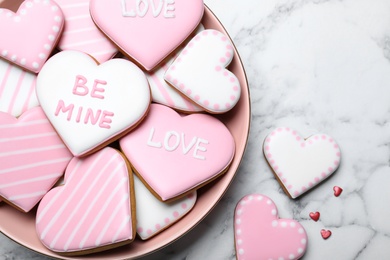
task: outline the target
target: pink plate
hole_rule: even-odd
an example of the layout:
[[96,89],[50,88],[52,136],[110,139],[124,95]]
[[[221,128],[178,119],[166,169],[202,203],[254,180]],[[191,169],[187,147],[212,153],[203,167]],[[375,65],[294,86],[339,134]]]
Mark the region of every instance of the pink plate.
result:
[[[225,193],[232,181],[242,160],[248,139],[251,113],[249,91],[246,77],[244,69],[236,49],[235,50],[235,57],[229,67],[235,74],[239,80],[242,87],[241,99],[231,111],[217,117],[225,123],[231,132],[236,142],[236,152],[235,157],[228,171],[222,177],[202,188],[198,192],[198,200],[190,213],[177,223],[149,240],[143,241],[137,238],[132,244],[101,253],[78,257],[78,259],[125,259],[140,257],[158,250],[168,245],[181,237],[197,225],[214,207]],[[35,210],[27,214],[22,213],[4,203],[0,202],[0,231],[14,241],[30,249],[42,254],[56,258],[60,257],[43,246],[37,236],[35,228]],[[212,12],[206,7],[202,22],[205,28],[215,29],[228,34]],[[8,8],[16,11],[21,0],[0,0],[0,8]]]

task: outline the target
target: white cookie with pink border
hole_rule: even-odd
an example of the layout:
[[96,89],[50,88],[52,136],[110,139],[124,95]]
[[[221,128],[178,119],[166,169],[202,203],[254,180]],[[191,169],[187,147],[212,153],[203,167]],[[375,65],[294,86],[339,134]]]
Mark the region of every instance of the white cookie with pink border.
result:
[[[157,68],[152,71],[146,73],[150,86],[154,102],[168,106],[175,109],[179,111],[191,113],[192,112],[199,112],[205,110],[184,96],[164,80],[165,74],[169,67],[177,57],[184,48],[180,48],[168,59],[160,64]],[[202,23],[198,28],[196,34],[204,30]]]
[[22,69],[18,66],[14,65],[7,61],[0,59],[0,111],[8,113],[16,117],[20,116],[24,112],[31,108],[39,105],[36,95],[35,87],[36,83],[36,75],[28,71]]
[[93,57],[100,63],[107,61],[115,55],[118,51],[116,47],[96,26],[92,20],[89,9],[89,0],[56,0],[63,12],[65,17],[65,24],[63,32],[57,47],[62,50],[73,50],[82,51],[89,54]]
[[231,62],[234,56],[234,47],[228,36],[216,30],[208,29],[198,34],[191,40],[165,73],[165,80],[184,95],[206,110],[212,113],[224,113],[232,109],[240,99],[241,91],[240,82],[236,76],[226,68]]
[[36,226],[38,237],[47,248],[55,252],[66,255],[76,255],[97,252],[129,243],[135,239],[135,200],[133,194],[133,186],[131,170],[121,153],[112,148],[107,147],[85,158],[73,158],[65,172],[64,186],[54,188],[44,197],[39,205],[36,218]]
[[26,0],[20,6],[16,14],[8,9],[0,9],[0,35],[2,35],[0,43],[0,57],[5,59],[32,72],[38,73],[47,59],[48,59],[60,36],[64,25],[64,19],[62,11],[55,1],[49,0]]
[[137,228],[137,232],[141,239],[146,240],[161,232],[178,221],[188,213],[192,209],[195,204],[197,197],[196,190],[185,197],[173,202],[169,203],[162,202],[157,199],[145,186],[138,178],[137,176],[134,176],[134,185],[136,201]]
[[37,84],[37,93],[38,99],[48,118],[73,154],[79,156],[90,153],[115,140],[129,131],[142,120],[148,110],[150,103],[150,89],[145,74],[133,63],[124,59],[113,59],[98,65],[93,58],[84,53],[75,51],[62,51],[49,59],[38,75]]
[[265,156],[279,181],[291,198],[296,198],[320,183],[334,173],[340,164],[341,154],[339,146],[333,138],[325,134],[316,134],[304,139],[297,131],[289,128],[282,127],[276,129],[267,136],[264,143],[263,148]]
[[306,251],[308,239],[305,229],[299,222],[291,219],[279,219],[277,207],[271,199],[266,196],[259,194],[252,194],[244,197],[237,204],[234,217],[234,227],[236,254],[238,260],[251,259],[298,259],[302,257]]

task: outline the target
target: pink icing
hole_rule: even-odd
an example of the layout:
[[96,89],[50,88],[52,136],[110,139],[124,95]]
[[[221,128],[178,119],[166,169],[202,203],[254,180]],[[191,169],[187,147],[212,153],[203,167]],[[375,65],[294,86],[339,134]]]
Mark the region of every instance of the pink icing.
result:
[[30,211],[52,187],[63,174],[68,163],[71,160],[72,156],[53,128],[40,107],[36,107],[27,111],[18,120],[6,113],[0,113],[0,196],[4,198],[9,202],[26,212]]
[[170,108],[160,105],[152,104],[148,115],[136,129],[120,140],[120,146],[138,173],[158,195],[163,201],[171,199],[198,187],[222,172],[228,167],[234,155],[235,144],[232,136],[226,126],[214,117],[204,114],[196,114],[183,117]]
[[54,1],[48,0],[27,0],[22,3],[16,14],[9,10],[5,9],[0,9],[0,35],[8,35],[11,37],[2,37],[0,44],[0,57],[5,59],[33,72],[38,73],[54,48],[57,41],[61,34],[64,23],[63,13],[58,5]]
[[235,211],[234,224],[236,254],[238,260],[250,259],[298,259],[302,257],[306,250],[307,244],[307,238],[306,231],[300,223],[294,220],[288,219],[279,219],[277,209],[273,201],[269,198],[263,195],[257,194],[254,194],[243,197],[238,203]]
[[309,190],[333,174],[340,164],[340,158],[341,154],[338,145],[334,143],[334,139],[327,135],[323,134],[317,134],[305,139],[298,135],[298,133],[287,128],[278,128],[267,137],[263,148],[265,156],[273,170],[279,178],[292,198],[296,198]]
[[131,208],[132,199],[130,190],[129,170],[123,157],[115,150],[111,148],[104,149],[84,159],[75,158],[70,162],[65,174],[65,184],[50,191],[42,200],[38,208],[36,220],[37,234],[45,246],[56,252],[68,253],[100,248],[109,245],[114,246],[119,243],[134,240],[133,219]]
[[102,33],[100,31],[93,22],[89,12],[89,0],[56,0],[63,12],[65,17],[65,27],[59,42],[58,47],[62,50],[78,50],[89,54],[95,58],[100,63],[105,62],[115,55],[118,51],[114,44]]
[[35,74],[22,69],[19,67],[7,61],[0,59],[0,111],[5,112],[17,117],[19,116],[30,108],[38,106],[38,101],[36,97],[35,90],[36,75]]
[[122,50],[140,64],[147,70],[151,70],[183,42],[198,25],[203,15],[204,7],[202,0],[194,0],[190,1],[184,0],[165,0],[161,1],[139,0],[92,0],[90,3],[90,9],[93,20],[102,31]]

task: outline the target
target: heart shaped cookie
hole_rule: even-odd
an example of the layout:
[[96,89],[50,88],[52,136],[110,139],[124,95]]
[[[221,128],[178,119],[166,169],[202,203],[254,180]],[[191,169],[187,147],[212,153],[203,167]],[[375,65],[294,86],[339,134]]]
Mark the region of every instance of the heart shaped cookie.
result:
[[184,195],[213,180],[226,171],[232,160],[235,152],[235,143],[231,134],[224,124],[212,116],[204,114],[194,114],[183,117],[170,108],[162,105],[152,104],[148,115],[138,127],[120,140],[120,147],[130,161],[137,174],[161,201],[168,201]]
[[38,73],[54,48],[61,34],[64,23],[63,14],[59,6],[53,0],[26,0],[20,6],[16,13],[6,9],[0,9],[0,35],[2,35],[0,43],[0,56],[5,59],[22,67],[33,72]]
[[[154,102],[168,106],[178,111],[191,113],[192,112],[199,112],[204,110],[194,103],[189,100],[164,80],[164,77],[166,72],[175,59],[183,49],[181,48],[165,61],[152,71],[146,73],[152,93],[152,97]],[[196,32],[198,33],[204,30],[202,23],[198,28]]]
[[165,80],[187,97],[206,110],[212,113],[223,113],[228,111],[234,107],[240,98],[241,92],[240,84],[236,76],[226,68],[232,61],[234,54],[234,48],[228,37],[220,32],[215,30],[210,29],[197,34],[187,45],[174,62],[170,66],[165,75]]
[[278,128],[266,137],[263,147],[265,156],[279,181],[283,185],[284,189],[291,198],[296,198],[320,183],[334,173],[340,163],[341,155],[339,147],[333,138],[324,134],[316,134],[306,139],[300,136],[296,131],[289,128]]
[[185,197],[170,203],[162,202],[155,198],[155,197],[135,175],[134,177],[134,183],[136,202],[137,228],[137,232],[141,239],[146,240],[161,232],[178,221],[192,209],[195,204],[197,197],[196,190]]
[[107,61],[115,55],[118,51],[116,47],[96,26],[92,20],[89,10],[89,0],[56,0],[56,1],[63,11],[65,19],[65,24],[63,32],[57,47],[62,50],[75,50],[87,53],[96,59],[100,63]]
[[8,62],[4,60],[0,59],[0,111],[8,113],[16,117],[19,116],[30,108],[35,107],[39,105],[35,92],[36,75]]
[[76,255],[97,252],[129,243],[135,238],[135,221],[133,187],[129,168],[126,161],[119,152],[111,148],[105,148],[100,151],[82,159],[74,158],[66,169],[64,186],[54,188],[43,198],[38,208],[36,220],[37,233],[43,244],[49,249],[58,253],[68,255]]
[[305,230],[299,222],[291,219],[279,219],[277,208],[272,200],[264,195],[257,194],[253,194],[244,197],[239,201],[235,210],[234,225],[236,251],[237,259],[298,259],[302,257],[306,250],[307,244],[307,235]]
[[18,119],[6,113],[0,113],[0,197],[4,198],[10,204],[25,212],[30,211],[53,186],[63,174],[67,165],[73,156],[71,154],[53,128],[40,107],[36,107],[27,111]]
[[107,35],[122,51],[147,70],[151,70],[181,44],[199,24],[203,15],[204,9],[203,0],[162,0],[158,1],[150,0],[91,0],[90,5],[90,10],[92,18],[101,31]]
[[41,105],[49,119],[72,153],[76,156],[81,156],[96,150],[105,144],[112,141],[127,132],[141,120],[147,112],[150,104],[150,89],[145,74],[135,65],[129,61],[122,59],[114,59],[99,65],[89,55],[75,51],[62,51],[49,59],[39,74],[37,81],[37,95]]

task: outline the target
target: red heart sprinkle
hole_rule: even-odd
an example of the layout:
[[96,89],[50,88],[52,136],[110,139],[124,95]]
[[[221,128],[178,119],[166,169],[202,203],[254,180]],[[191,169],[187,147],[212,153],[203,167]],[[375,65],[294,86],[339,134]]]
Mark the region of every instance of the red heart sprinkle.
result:
[[332,232],[329,230],[322,229],[321,232],[321,236],[324,238],[322,239],[327,239],[331,236]]
[[343,189],[337,186],[334,186],[333,188],[334,192],[334,196],[339,197],[343,190]]
[[320,212],[311,212],[309,215],[311,219],[317,222],[318,221],[320,216]]

